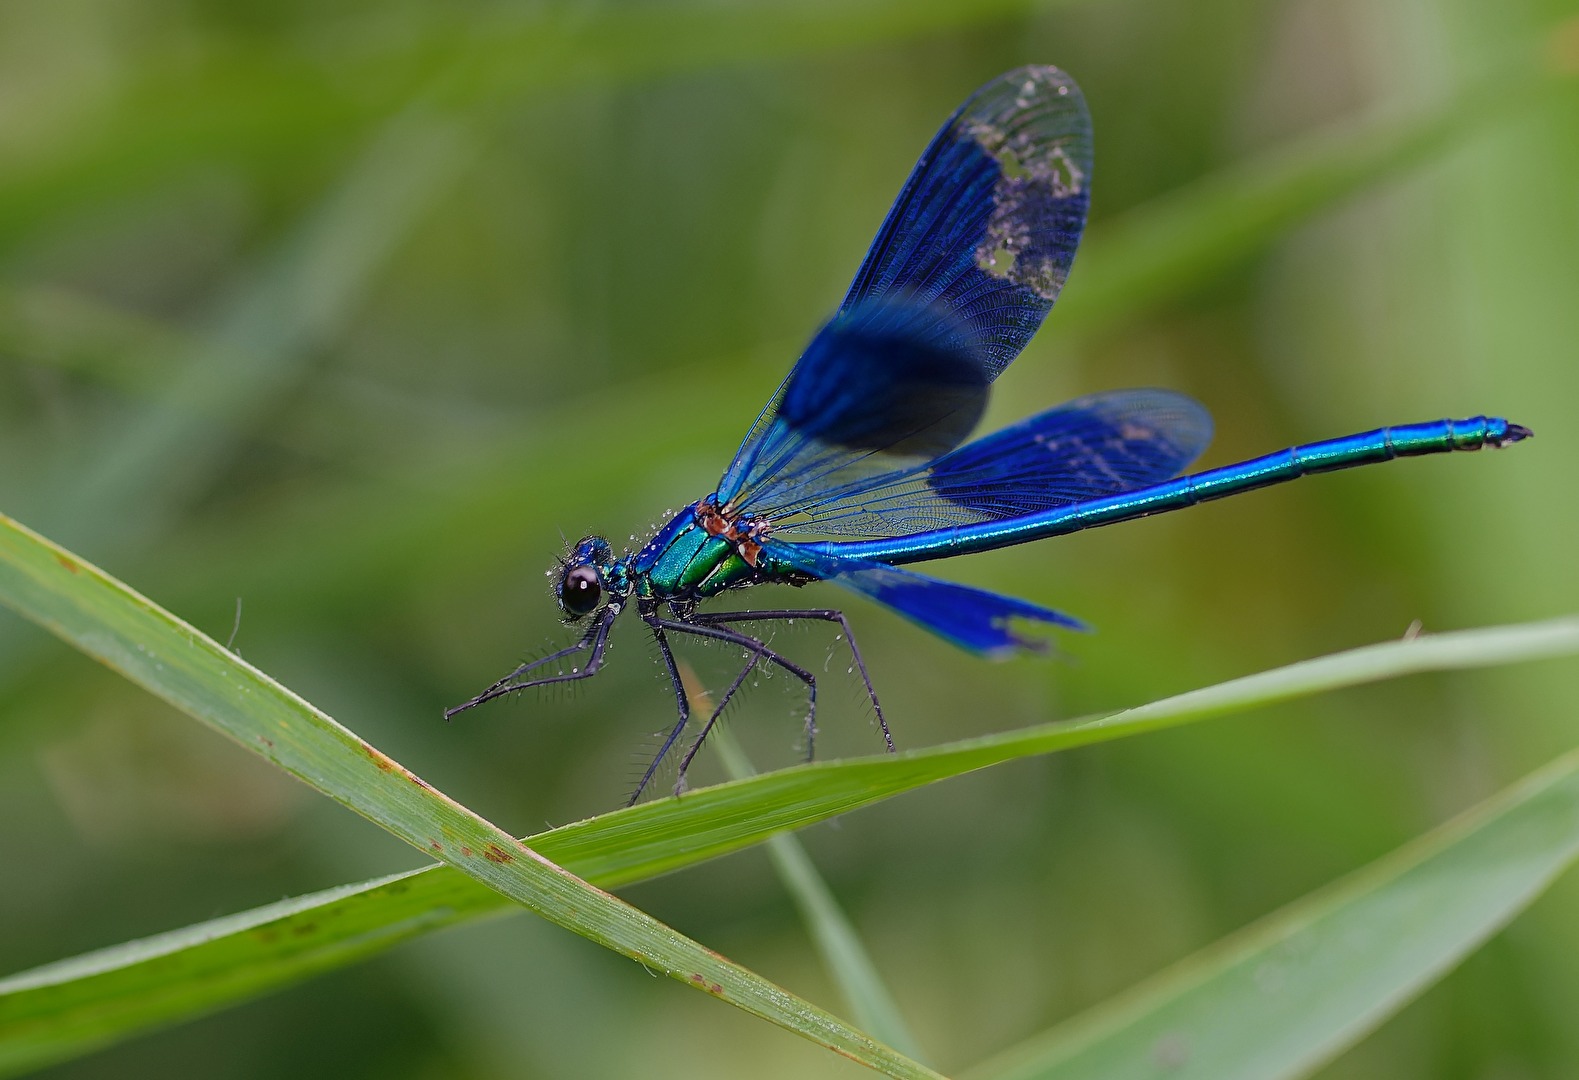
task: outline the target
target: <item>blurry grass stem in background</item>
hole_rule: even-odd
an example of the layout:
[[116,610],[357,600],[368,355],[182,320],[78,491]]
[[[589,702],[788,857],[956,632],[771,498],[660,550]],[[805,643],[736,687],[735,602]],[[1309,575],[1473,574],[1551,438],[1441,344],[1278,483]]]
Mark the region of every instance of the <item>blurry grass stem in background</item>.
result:
[[[165,372],[159,392],[142,401],[142,411],[109,426],[17,496],[23,505],[11,508],[50,532],[103,549],[100,558],[135,556],[169,531],[189,502],[208,489],[234,456],[238,434],[252,430],[265,411],[294,389],[315,354],[332,339],[361,300],[372,275],[467,160],[469,140],[454,122],[416,111],[393,120],[356,161],[343,180],[248,279],[234,284],[206,329],[192,335]],[[15,625],[0,625],[0,680],[17,661]]]
[[[918,1061],[926,1060],[917,1037],[906,1022],[899,1007],[853,925],[800,842],[787,832],[768,836],[766,846],[780,880],[794,899],[828,974],[838,986],[857,1026]],[[730,779],[739,781],[756,775],[756,771],[725,723],[719,723],[710,735],[709,746],[718,754]],[[709,716],[714,706],[713,697],[688,664],[682,663],[679,674],[699,716]]]

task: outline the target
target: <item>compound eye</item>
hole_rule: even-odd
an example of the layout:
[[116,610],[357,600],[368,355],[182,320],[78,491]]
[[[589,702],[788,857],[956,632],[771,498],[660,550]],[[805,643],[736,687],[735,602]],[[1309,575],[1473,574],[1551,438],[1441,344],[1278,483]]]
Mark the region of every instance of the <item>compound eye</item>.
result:
[[560,601],[565,610],[572,615],[583,616],[593,611],[598,605],[601,594],[601,585],[596,570],[589,566],[578,566],[571,569],[565,574],[560,591]]

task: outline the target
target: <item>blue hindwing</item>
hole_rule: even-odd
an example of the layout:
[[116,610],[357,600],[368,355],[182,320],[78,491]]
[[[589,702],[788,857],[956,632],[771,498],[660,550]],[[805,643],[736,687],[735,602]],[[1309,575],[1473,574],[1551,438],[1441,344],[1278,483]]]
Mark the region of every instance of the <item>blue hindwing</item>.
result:
[[769,539],[764,547],[770,557],[803,572],[850,589],[892,609],[931,632],[960,647],[991,658],[1003,658],[1020,651],[1045,651],[1046,643],[1014,632],[1012,620],[1029,620],[1076,630],[1087,629],[1077,619],[1029,602],[925,576],[876,562],[807,552],[793,544]]
[[824,492],[815,503],[781,508],[774,522],[777,531],[801,530],[836,536],[892,537],[1021,516],[1141,488],[1181,474],[1208,445],[1213,431],[1210,416],[1202,406],[1184,395],[1162,389],[1131,389],[1089,395],[1040,413],[972,442],[919,469],[888,474],[843,491]]

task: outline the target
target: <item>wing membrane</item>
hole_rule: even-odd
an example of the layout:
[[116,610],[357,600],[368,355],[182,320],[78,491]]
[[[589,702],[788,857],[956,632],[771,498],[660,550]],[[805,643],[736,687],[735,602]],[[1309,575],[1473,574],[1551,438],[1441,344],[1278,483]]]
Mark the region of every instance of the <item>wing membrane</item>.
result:
[[1014,620],[1032,621],[1080,631],[1087,627],[1068,615],[1025,601],[929,577],[876,562],[810,553],[790,543],[770,539],[765,546],[769,555],[803,571],[856,592],[893,609],[924,628],[965,649],[993,658],[1003,658],[1020,651],[1045,652],[1045,642],[1024,636],[1014,631]]
[[[958,445],[981,410],[988,384],[1013,360],[1040,325],[1066,279],[1084,225],[1092,163],[1089,114],[1074,80],[1053,67],[1025,67],[1001,76],[974,93],[934,137],[899,194],[834,319],[819,333],[754,425],[719,485],[717,500],[754,514],[814,503],[831,492],[846,492],[871,479],[913,472],[928,453],[941,453]],[[838,423],[818,424],[808,404],[841,408]],[[931,387],[940,382],[956,386],[954,406]],[[864,424],[854,414],[865,406],[873,413]],[[881,393],[885,380],[900,385],[893,394]]]
[[771,519],[808,500],[824,498],[831,492],[857,490],[879,477],[910,473],[958,445],[975,426],[985,405],[991,376],[964,327],[942,310],[879,297],[833,318],[817,335],[774,400],[774,416],[758,438],[747,442],[720,487],[719,500]]
[[831,535],[858,537],[900,536],[992,520],[1007,519],[1146,486],[1181,474],[1208,445],[1213,431],[1210,416],[1202,406],[1184,395],[1160,389],[1136,389],[1096,394],[1071,401],[975,441],[915,471],[875,477],[857,490],[830,491],[814,504],[801,505],[773,520],[780,535],[797,529]]
[[841,307],[843,311],[874,297],[901,292],[944,305],[973,329],[982,343],[994,376],[1006,368],[1037,330],[1065,282],[1085,223],[1092,170],[1091,121],[1079,88],[1068,75],[1050,66],[1029,66],[1009,72],[980,88],[941,129],[922,155],[878,233]]

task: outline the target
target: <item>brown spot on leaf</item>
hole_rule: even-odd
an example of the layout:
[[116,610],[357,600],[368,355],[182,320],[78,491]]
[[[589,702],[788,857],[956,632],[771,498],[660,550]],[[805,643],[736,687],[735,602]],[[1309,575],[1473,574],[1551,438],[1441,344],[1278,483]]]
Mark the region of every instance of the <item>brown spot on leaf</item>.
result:
[[396,766],[392,759],[366,742],[362,742],[361,747],[363,751],[377,766],[382,771],[393,771]]
[[429,848],[436,853],[442,853],[444,849],[442,844],[436,840],[431,842],[430,843]]
[[73,574],[79,573],[80,568],[75,561],[63,554],[57,554],[56,557],[60,565]]
[[262,744],[271,749],[276,745],[273,740],[265,736],[259,735],[258,739]]
[[689,977],[690,981],[699,988],[714,995],[722,995],[722,986],[717,983],[710,982],[700,973],[692,973]]
[[318,928],[316,923],[312,922],[307,922],[296,925],[291,929],[294,936],[307,936],[316,932]]
[[470,857],[473,853],[470,847],[462,845],[459,850],[464,857]]
[[484,857],[492,862],[500,864],[512,862],[515,857],[509,851],[495,844],[489,843],[484,850]]

